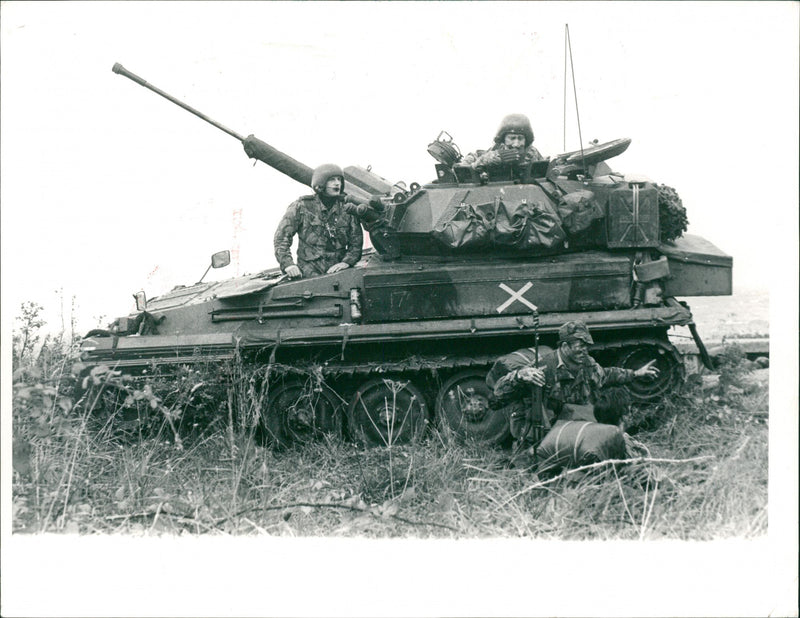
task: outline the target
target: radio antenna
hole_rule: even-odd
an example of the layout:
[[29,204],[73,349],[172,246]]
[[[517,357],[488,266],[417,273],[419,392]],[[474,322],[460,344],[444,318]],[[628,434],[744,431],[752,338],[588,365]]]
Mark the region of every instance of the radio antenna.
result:
[[564,117],[563,138],[564,142],[563,147],[566,151],[566,94],[567,88],[566,84],[567,80],[567,60],[569,57],[569,64],[571,71],[574,98],[575,102],[578,131],[581,156],[581,162],[583,169],[585,175],[586,171],[584,156],[581,127],[578,106],[576,84],[569,31],[568,24],[565,24],[565,52],[564,75]]

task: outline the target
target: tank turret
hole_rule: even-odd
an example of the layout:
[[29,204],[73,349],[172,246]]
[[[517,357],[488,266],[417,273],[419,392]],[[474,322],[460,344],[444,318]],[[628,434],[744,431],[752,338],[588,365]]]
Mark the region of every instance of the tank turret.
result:
[[[660,243],[656,186],[644,179],[631,179],[612,171],[604,161],[625,151],[632,140],[621,139],[540,161],[533,161],[522,168],[513,163],[483,170],[461,163],[458,149],[450,139],[442,141],[443,132],[427,149],[437,159],[435,180],[388,205],[382,224],[370,231],[373,242],[393,258],[405,255],[453,255],[483,253],[509,256],[554,254],[591,247],[653,248]],[[630,227],[620,234],[617,228],[624,223]]]

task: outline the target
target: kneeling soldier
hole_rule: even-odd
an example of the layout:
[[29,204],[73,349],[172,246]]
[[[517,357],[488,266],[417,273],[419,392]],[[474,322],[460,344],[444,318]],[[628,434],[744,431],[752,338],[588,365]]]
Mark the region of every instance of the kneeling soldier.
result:
[[510,405],[510,431],[515,441],[514,453],[527,453],[530,461],[530,448],[537,445],[534,433],[530,431],[532,403],[532,387],[541,387],[544,406],[542,422],[547,429],[559,417],[565,404],[589,405],[594,404],[600,389],[608,385],[628,383],[640,377],[656,378],[660,370],[653,366],[654,360],[635,370],[613,367],[603,368],[588,353],[588,346],[594,343],[586,325],[579,321],[569,321],[559,328],[559,347],[554,351],[549,349],[539,354],[539,366],[534,366],[535,350],[531,348],[521,349],[499,358],[487,375],[487,385],[491,390],[495,405]]

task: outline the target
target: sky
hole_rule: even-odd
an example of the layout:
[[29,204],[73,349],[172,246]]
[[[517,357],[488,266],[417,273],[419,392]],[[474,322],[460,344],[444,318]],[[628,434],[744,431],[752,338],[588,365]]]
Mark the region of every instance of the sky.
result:
[[[691,233],[703,236],[734,257],[734,288],[764,287],[778,260],[779,238],[796,218],[798,175],[798,5],[794,3],[382,3],[6,2],[2,4],[2,187],[3,313],[15,313],[22,301],[33,300],[46,307],[50,324],[69,323],[72,301],[80,330],[101,326],[132,309],[132,294],[141,288],[151,297],[200,278],[215,251],[238,248],[238,261],[207,276],[216,280],[276,266],[271,237],[288,204],[309,189],[259,162],[254,166],[237,140],[111,70],[115,62],[240,134],[253,134],[311,167],[327,162],[367,167],[390,180],[425,183],[434,178],[434,163],[425,148],[444,129],[465,152],[488,147],[502,116],[516,111],[532,118],[538,149],[548,156],[579,148],[578,115],[583,143],[630,137],[629,151],[610,161],[616,171],[643,175],[676,188],[687,209]],[[578,104],[576,109],[570,79],[565,107],[565,27],[568,23]]]
[[[628,151],[609,162],[616,171],[642,175],[677,189],[688,211],[689,233],[703,236],[734,258],[734,289],[767,289],[775,303],[796,302],[798,205],[798,2],[511,2],[0,2],[0,212],[2,332],[8,334],[21,302],[31,300],[44,306],[50,327],[69,322],[73,298],[78,332],[104,325],[132,309],[132,294],[142,288],[151,297],[200,278],[215,251],[238,248],[238,262],[208,275],[210,281],[276,266],[271,237],[288,204],[309,189],[258,162],[253,166],[238,141],[111,70],[115,62],[242,135],[253,134],[311,167],[327,162],[367,167],[393,181],[427,183],[436,174],[426,146],[445,129],[464,152],[488,147],[503,115],[523,112],[532,119],[538,149],[547,156],[580,148],[577,113],[583,142],[632,138]],[[578,113],[569,81],[565,106],[565,26],[569,25]]]

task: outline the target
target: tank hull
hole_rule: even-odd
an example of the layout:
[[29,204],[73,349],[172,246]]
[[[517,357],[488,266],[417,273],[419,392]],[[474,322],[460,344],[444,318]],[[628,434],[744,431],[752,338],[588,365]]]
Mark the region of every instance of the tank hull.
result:
[[[82,344],[84,362],[109,364],[115,367],[146,368],[154,364],[179,364],[233,359],[238,352],[274,353],[277,361],[302,358],[326,362],[326,372],[335,373],[337,368],[362,363],[392,361],[399,367],[406,353],[411,356],[431,342],[450,351],[461,349],[473,352],[488,352],[489,358],[532,344],[534,317],[518,315],[424,321],[402,321],[389,324],[345,324],[316,327],[311,333],[307,327],[282,328],[278,331],[268,325],[255,323],[219,333],[101,337],[87,337]],[[690,309],[670,298],[664,306],[589,312],[554,312],[540,316],[538,330],[544,344],[554,344],[559,326],[570,320],[583,320],[593,333],[602,333],[598,340],[614,340],[638,333],[661,333],[671,326],[685,326],[693,320]],[[429,356],[436,358],[444,355],[433,352]]]
[[[248,366],[264,370],[269,377],[263,415],[278,443],[299,432],[280,429],[286,402],[313,382],[320,413],[336,431],[344,425],[351,435],[371,445],[387,443],[394,434],[382,419],[396,418],[385,411],[387,401],[411,411],[415,429],[436,422],[459,434],[497,443],[507,439],[507,421],[488,406],[489,393],[481,379],[499,356],[535,343],[555,349],[558,328],[569,320],[582,320],[591,329],[595,342],[590,351],[600,364],[636,368],[654,359],[662,373],[658,381],[631,390],[637,401],[654,401],[683,380],[682,358],[668,339],[669,327],[692,325],[691,310],[673,297],[662,295],[669,274],[661,264],[689,258],[699,277],[731,267],[720,258],[713,264],[703,264],[704,257],[690,256],[686,242],[655,268],[656,281],[637,282],[637,254],[632,251],[590,251],[556,256],[494,259],[490,264],[480,257],[405,259],[392,261],[372,252],[353,268],[311,279],[288,280],[275,270],[220,282],[177,288],[148,302],[146,310],[118,320],[116,332],[100,332],[82,340],[83,359],[91,366],[102,365],[136,375],[188,365]],[[398,434],[400,442],[418,434],[416,430]],[[643,300],[637,300],[637,289],[648,285]]]
[[[539,316],[539,333],[545,339],[567,320],[581,319],[594,331],[612,332],[685,325],[691,321],[691,314],[674,296],[730,294],[732,260],[703,238],[689,237],[663,247],[667,268],[661,274],[655,289],[667,290],[652,303],[635,303],[636,253],[629,251],[587,251],[557,256],[486,260],[480,257],[387,260],[372,252],[353,268],[311,279],[288,280],[275,270],[218,282],[178,288],[147,303],[147,314],[152,317],[152,329],[133,332],[138,314],[119,319],[120,331],[87,338],[82,345],[85,358],[93,362],[120,362],[130,366],[160,358],[167,362],[185,362],[193,356],[228,357],[237,349],[340,347],[342,358],[365,346],[378,345],[385,351],[409,342],[461,340],[468,341],[508,340],[511,348],[532,329],[534,310]],[[677,269],[681,277],[670,274]]]

